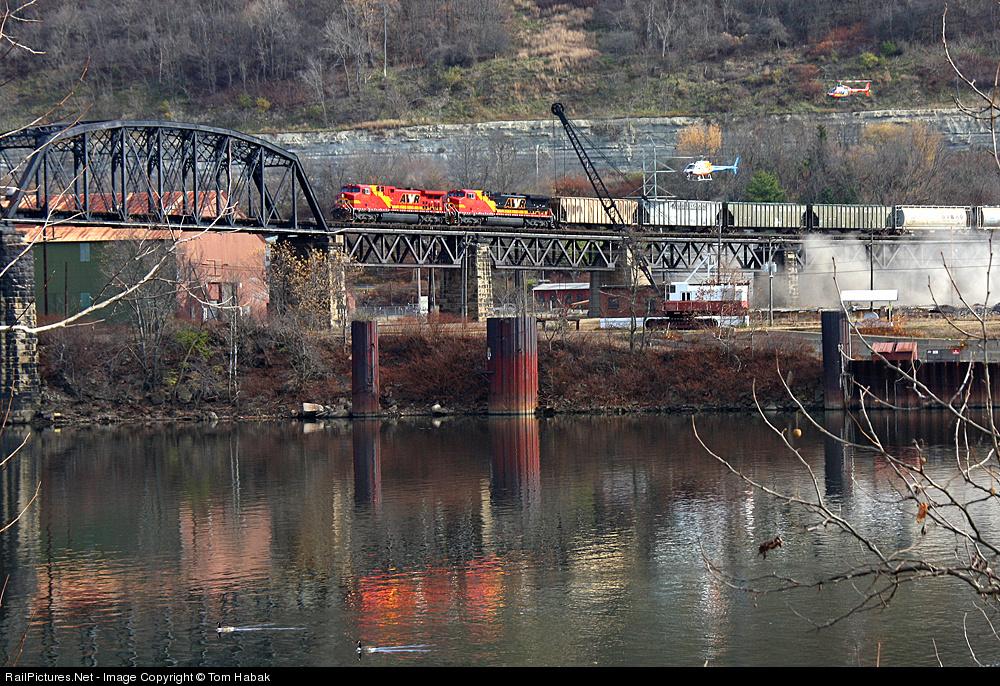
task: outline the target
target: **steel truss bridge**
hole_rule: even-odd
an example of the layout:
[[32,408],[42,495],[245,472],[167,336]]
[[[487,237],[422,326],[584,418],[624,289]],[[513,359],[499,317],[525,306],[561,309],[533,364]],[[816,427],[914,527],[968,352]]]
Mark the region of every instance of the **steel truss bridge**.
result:
[[[766,271],[769,264],[778,264],[791,271],[829,270],[837,260],[842,266],[862,264],[879,271],[939,269],[943,266],[982,265],[984,269],[989,263],[992,246],[989,240],[973,235],[937,236],[918,240],[902,237],[831,236],[821,241],[809,236],[772,234],[743,235],[673,234],[640,234],[632,253],[638,252],[652,271],[692,271],[709,261],[744,271]],[[618,268],[626,241],[621,234],[563,233],[498,230],[458,230],[445,227],[417,227],[405,225],[361,228],[347,225],[330,227],[339,236],[351,261],[361,265],[395,267],[459,267],[470,250],[485,248],[495,268],[505,269],[588,271],[613,271]]]
[[[363,266],[460,268],[471,250],[486,252],[496,269],[612,271],[618,268],[626,241],[621,234],[403,225],[361,226],[329,223],[297,157],[265,141],[232,131],[199,125],[150,121],[110,121],[29,127],[0,136],[0,220],[17,224],[57,224],[118,227],[169,227],[264,233],[315,245],[340,244],[354,263]],[[652,271],[690,271],[710,260],[744,271],[758,271],[776,263],[788,270],[805,270],[835,258],[870,265],[873,270],[927,269],[949,264],[988,265],[991,248],[987,242],[970,236],[948,236],[919,241],[872,237],[831,237],[822,245],[800,235],[760,234],[756,235],[668,234],[641,234],[631,253],[638,252]]]
[[34,126],[0,136],[0,181],[4,188],[0,219],[16,222],[75,224],[128,227],[145,226],[272,232],[327,232],[324,215],[296,156],[262,140],[227,130],[198,125],[149,121],[110,121],[77,124]]

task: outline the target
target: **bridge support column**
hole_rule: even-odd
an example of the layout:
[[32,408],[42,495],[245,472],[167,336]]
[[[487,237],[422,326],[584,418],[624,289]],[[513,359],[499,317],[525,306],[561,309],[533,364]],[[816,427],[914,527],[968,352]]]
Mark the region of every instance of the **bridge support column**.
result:
[[465,252],[461,269],[442,269],[440,310],[474,320],[485,319],[493,315],[493,268],[487,245],[477,244],[470,244]]
[[346,275],[349,261],[344,248],[343,236],[336,236],[326,245],[327,256],[329,287],[330,328],[334,329],[341,326],[346,326],[350,314],[348,304],[347,280]]
[[380,412],[379,401],[380,388],[379,373],[378,332],[376,321],[353,321],[351,325],[352,353],[352,415],[361,417],[376,415]]
[[621,284],[627,286],[645,287],[654,286],[641,267],[632,250],[623,247],[621,254],[617,274]]
[[601,287],[605,284],[606,276],[604,272],[596,271],[590,271],[590,278],[588,314],[588,318],[600,318],[601,314],[601,295],[600,297]]
[[[33,418],[40,404],[41,386],[38,368],[37,335],[18,330],[0,332],[2,351],[2,364],[0,368],[0,418],[6,415],[9,423],[26,423]],[[34,285],[34,266],[30,251],[19,260],[17,258],[25,248],[23,237],[13,227],[5,226],[0,229],[0,265],[9,266],[0,279],[0,305],[5,326],[15,324],[31,328],[36,325],[36,317]]]
[[786,276],[788,299],[788,305],[793,307],[799,305],[799,277],[800,273],[798,255],[793,251],[786,251],[784,263]]

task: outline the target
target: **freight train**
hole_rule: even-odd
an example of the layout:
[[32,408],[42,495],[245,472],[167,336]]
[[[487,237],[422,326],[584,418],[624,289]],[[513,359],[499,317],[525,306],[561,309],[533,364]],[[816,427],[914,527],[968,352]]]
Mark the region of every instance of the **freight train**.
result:
[[[784,234],[813,233],[858,233],[876,235],[898,235],[1000,228],[1000,207],[764,203],[689,200],[614,199],[614,203],[625,223],[647,232],[698,233],[714,232],[733,233],[775,232]],[[607,231],[615,228],[598,198],[506,194],[470,189],[459,189],[446,192],[378,185],[355,184],[343,187],[334,204],[333,216],[336,221],[364,223],[384,222],[519,228],[561,228],[573,230]]]

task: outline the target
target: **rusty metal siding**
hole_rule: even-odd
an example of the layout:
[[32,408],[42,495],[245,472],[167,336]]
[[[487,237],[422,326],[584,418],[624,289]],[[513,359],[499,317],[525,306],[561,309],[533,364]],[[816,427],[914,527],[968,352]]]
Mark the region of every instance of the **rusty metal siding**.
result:
[[847,373],[852,382],[851,387],[848,391],[849,405],[856,408],[863,402],[867,408],[876,408],[881,405],[871,397],[866,398],[862,388],[879,400],[894,407],[913,408],[933,406],[926,391],[917,392],[911,382],[904,377],[902,370],[910,373],[934,396],[947,401],[960,392],[968,397],[968,405],[975,407],[1000,406],[1000,363],[988,363],[989,385],[986,379],[987,368],[980,362],[937,361],[914,364],[910,362],[898,362],[891,366],[880,360],[852,360],[847,365]]
[[351,325],[352,349],[352,413],[356,416],[362,416],[378,414],[380,410],[379,401],[379,361],[377,323],[372,321],[354,321]]
[[913,361],[917,360],[917,344],[914,342],[877,342],[872,344],[872,360],[879,360],[883,358],[888,361],[892,362],[899,361]]
[[517,317],[513,318],[491,318],[487,320],[488,370],[489,379],[488,410],[489,414],[533,414],[537,408],[538,387],[537,323],[535,317]]

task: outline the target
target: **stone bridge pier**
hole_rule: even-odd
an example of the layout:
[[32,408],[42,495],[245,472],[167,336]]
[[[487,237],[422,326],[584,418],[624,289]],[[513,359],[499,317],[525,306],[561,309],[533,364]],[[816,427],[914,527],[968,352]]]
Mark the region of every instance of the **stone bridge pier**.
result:
[[440,302],[440,311],[474,320],[484,320],[494,315],[493,301],[492,260],[489,253],[489,246],[484,244],[471,244],[465,252],[461,268],[442,269]]
[[37,343],[37,334],[31,331],[36,325],[36,318],[33,257],[29,250],[22,255],[26,248],[22,235],[10,225],[0,226],[0,263],[4,268],[0,281],[0,308],[2,308],[4,329],[0,333],[2,360],[0,367],[0,417],[5,417],[7,423],[28,423],[38,410],[41,398]]

